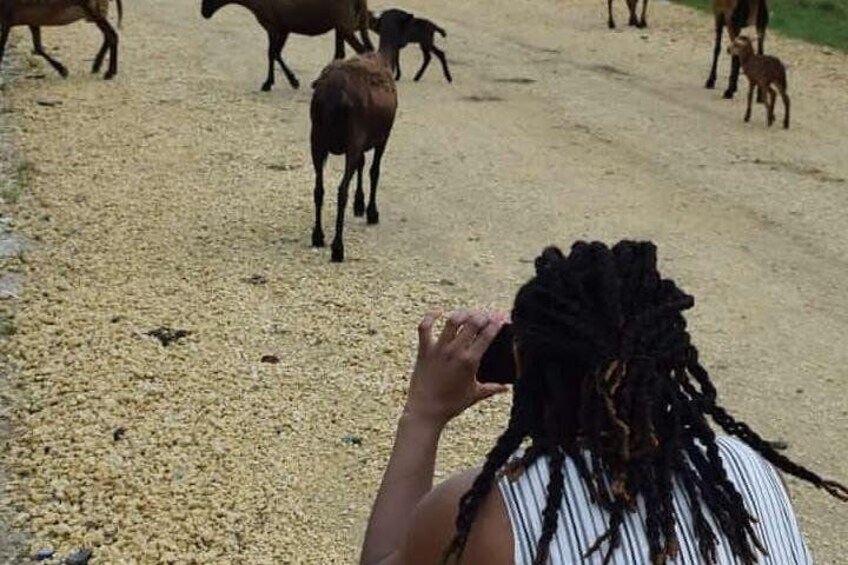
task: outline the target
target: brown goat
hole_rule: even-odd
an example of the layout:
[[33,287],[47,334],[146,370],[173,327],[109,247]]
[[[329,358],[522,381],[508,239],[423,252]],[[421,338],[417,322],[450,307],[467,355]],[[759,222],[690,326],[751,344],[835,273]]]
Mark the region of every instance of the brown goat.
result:
[[328,154],[345,155],[345,170],[338,192],[336,228],[331,257],[333,262],[344,262],[343,228],[349,188],[354,172],[358,173],[353,215],[360,216],[366,213],[362,180],[366,152],[374,149],[374,155],[370,171],[371,188],[367,210],[367,224],[377,224],[379,220],[376,197],[381,162],[394,122],[397,106],[397,90],[392,74],[393,56],[408,30],[412,16],[385,20],[381,29],[379,53],[360,54],[344,61],[335,61],[326,67],[313,85],[314,89],[310,110],[311,124],[311,149],[316,178],[314,187],[315,221],[312,236],[312,246],[323,247],[325,243],[322,225],[322,211],[324,194],[323,171]]
[[743,35],[739,35],[728,49],[728,53],[739,58],[742,70],[749,80],[749,87],[746,112],[744,118],[745,122],[749,122],[751,117],[753,92],[756,86],[760,92],[766,92],[768,97],[765,103],[767,110],[767,122],[770,127],[775,120],[774,108],[777,94],[772,86],[776,87],[783,101],[785,110],[784,117],[784,128],[788,130],[790,121],[790,100],[787,94],[786,70],[782,62],[777,58],[772,56],[755,54],[751,40]]
[[[104,76],[106,80],[113,78],[117,73],[118,39],[117,33],[107,20],[109,0],[4,0],[0,6],[0,62],[1,64],[11,27],[26,25],[30,28],[33,44],[34,54],[41,56],[64,78],[68,76],[68,71],[61,63],[51,57],[44,51],[41,38],[41,27],[66,25],[82,20],[94,22],[104,35],[104,41],[94,60],[92,73],[98,73],[108,50],[110,54],[109,66]],[[119,28],[123,12],[121,0],[116,0],[118,11],[118,22]]]
[[402,42],[394,56],[395,80],[400,80],[401,76],[400,59],[399,53],[402,48],[411,43],[418,43],[421,49],[423,58],[422,65],[414,78],[416,82],[420,80],[432,60],[432,54],[436,55],[441,64],[445,78],[448,82],[453,82],[446,58],[445,52],[435,46],[435,34],[439,33],[443,37],[447,37],[447,32],[442,28],[430,20],[416,17],[402,10],[391,9],[383,12],[379,18],[369,11],[369,26],[372,31],[380,34],[380,20],[384,15],[388,18],[395,18],[407,15],[414,17],[409,27],[409,32]]
[[[262,86],[262,91],[269,91],[274,83],[274,64],[279,63],[290,84],[295,89],[299,88],[299,82],[292,72],[283,61],[281,54],[289,34],[316,36],[335,30],[336,34],[336,42],[335,59],[344,58],[344,42],[347,41],[358,54],[373,49],[368,33],[368,16],[366,0],[203,0],[201,10],[202,16],[208,20],[223,6],[231,4],[241,5],[251,11],[261,26],[266,30],[269,40],[268,55],[268,72],[266,80]],[[354,34],[357,29],[361,32],[363,42],[359,41]]]
[[[626,0],[629,13],[629,20],[628,25],[640,28],[644,28],[647,26],[646,15],[648,0],[643,0],[641,14],[641,19],[637,18],[637,8],[638,0]],[[613,16],[613,9],[612,11],[613,0],[608,0],[608,27],[613,30],[616,26]]]
[[[715,21],[715,40],[712,65],[705,87],[711,89],[715,87],[718,60],[721,49],[721,39],[726,26],[731,43],[735,40],[743,28],[754,25],[757,33],[757,48],[758,54],[762,55],[766,30],[769,20],[769,14],[766,0],[712,0],[712,5]],[[728,86],[723,96],[727,99],[733,98],[737,89],[740,67],[739,58],[733,55]],[[758,101],[762,100],[762,93],[758,91]]]

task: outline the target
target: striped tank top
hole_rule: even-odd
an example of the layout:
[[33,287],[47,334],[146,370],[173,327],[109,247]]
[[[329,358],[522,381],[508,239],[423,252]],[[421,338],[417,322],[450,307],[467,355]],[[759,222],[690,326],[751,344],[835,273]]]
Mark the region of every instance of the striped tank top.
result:
[[[810,565],[812,561],[787,494],[775,469],[748,446],[735,438],[718,437],[717,442],[725,470],[744,500],[747,510],[759,520],[752,525],[769,554],[758,556],[760,565]],[[557,531],[550,545],[549,565],[601,564],[608,545],[584,558],[585,551],[607,530],[610,515],[591,500],[590,495],[573,461],[566,457],[564,494],[559,510]],[[508,512],[514,539],[514,561],[516,565],[532,565],[541,531],[542,512],[545,506],[549,473],[547,460],[541,457],[513,482],[505,475],[499,479],[498,486]],[[650,563],[648,542],[645,530],[646,515],[643,500],[638,500],[638,511],[626,513],[621,528],[621,542],[610,561],[614,565],[640,565]],[[687,498],[681,483],[676,478],[673,484],[673,503],[677,519],[676,531],[679,542],[679,552],[674,565],[697,565],[703,562],[698,549]],[[727,541],[705,507],[705,515],[717,536],[716,552],[718,565],[734,565],[738,563]]]

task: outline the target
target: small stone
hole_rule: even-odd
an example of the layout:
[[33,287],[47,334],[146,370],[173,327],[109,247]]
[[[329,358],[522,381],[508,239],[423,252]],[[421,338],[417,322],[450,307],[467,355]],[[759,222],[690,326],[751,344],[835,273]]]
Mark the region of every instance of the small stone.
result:
[[65,565],[87,565],[92,556],[92,551],[88,549],[82,549],[72,552],[65,560]]
[[268,354],[262,356],[260,360],[262,363],[275,364],[279,363],[280,362],[280,358],[276,355]]
[[265,285],[268,281],[267,277],[261,274],[254,274],[242,280],[248,284],[257,285]]
[[449,279],[443,278],[438,281],[438,285],[445,286],[455,286],[456,284],[455,282]]
[[158,339],[163,346],[166,347],[172,343],[190,335],[189,331],[181,329],[175,329],[163,326],[147,332],[147,335]]
[[362,445],[363,441],[362,437],[354,435],[347,435],[342,438],[342,442],[347,445],[356,446],[358,447]]
[[52,98],[40,98],[36,100],[37,104],[42,106],[49,107],[53,107],[61,105],[62,101],[58,99]]
[[113,431],[113,441],[117,442],[118,441],[122,439],[125,435],[127,431],[126,427],[120,426],[122,427],[119,427]]
[[34,556],[34,561],[42,561],[47,560],[52,558],[56,551],[51,547],[46,547],[39,550]]

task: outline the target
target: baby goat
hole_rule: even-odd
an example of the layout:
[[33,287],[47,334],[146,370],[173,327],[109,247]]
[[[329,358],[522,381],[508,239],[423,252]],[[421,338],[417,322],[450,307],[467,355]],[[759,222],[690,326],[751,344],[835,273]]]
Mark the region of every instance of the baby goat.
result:
[[[107,20],[109,0],[3,0],[0,4],[0,63],[1,63],[11,27],[27,24],[31,32],[35,54],[42,57],[64,78],[68,76],[68,71],[62,64],[47,54],[43,48],[40,28],[44,26],[64,26],[82,19],[94,22],[103,34],[104,41],[94,60],[92,72],[98,73],[108,50],[110,55],[108,69],[104,76],[107,80],[113,78],[117,73],[118,35]],[[118,11],[118,22],[119,28],[122,17],[122,0],[116,0]]]
[[380,23],[383,17],[393,18],[402,17],[409,17],[413,18],[406,36],[398,47],[394,55],[395,79],[400,81],[401,71],[399,60],[399,51],[409,43],[416,43],[420,46],[423,57],[423,63],[413,80],[419,81],[431,61],[433,52],[440,61],[446,81],[452,82],[452,77],[446,59],[444,51],[435,46],[435,34],[439,33],[442,37],[446,37],[446,31],[431,21],[423,18],[418,18],[407,12],[397,9],[392,9],[384,12],[377,18],[373,13],[369,13],[369,25],[372,31],[380,34]]
[[365,151],[375,150],[370,172],[371,188],[367,211],[367,224],[377,224],[380,220],[375,198],[381,162],[394,122],[397,106],[397,91],[391,70],[393,58],[399,45],[405,36],[412,17],[399,16],[384,20],[380,37],[379,52],[357,55],[342,61],[334,61],[324,69],[313,85],[314,90],[310,108],[311,127],[311,149],[316,178],[314,191],[315,221],[312,236],[312,245],[319,248],[325,245],[322,223],[322,212],[324,192],[323,170],[328,154],[345,155],[345,170],[338,192],[335,236],[332,245],[332,262],[344,262],[343,228],[349,186],[354,172],[358,173],[357,186],[354,204],[354,216],[361,216],[366,213],[362,183],[362,174],[365,163]]
[[756,87],[767,94],[766,102],[768,126],[772,125],[775,120],[774,108],[777,94],[772,85],[777,88],[783,101],[785,109],[784,120],[784,128],[788,130],[790,121],[790,102],[787,92],[787,83],[785,67],[779,59],[772,56],[755,54],[752,42],[747,36],[739,35],[728,49],[728,53],[739,58],[742,70],[749,80],[749,87],[746,112],[744,119],[746,123],[751,119],[753,93]]

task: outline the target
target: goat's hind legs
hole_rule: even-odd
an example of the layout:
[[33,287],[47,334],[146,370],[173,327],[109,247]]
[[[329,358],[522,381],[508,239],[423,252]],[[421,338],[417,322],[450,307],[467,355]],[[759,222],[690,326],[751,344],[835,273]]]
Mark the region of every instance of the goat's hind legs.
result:
[[315,209],[315,222],[312,234],[312,246],[319,248],[325,246],[324,233],[322,227],[322,212],[324,193],[323,171],[327,156],[326,150],[322,149],[317,141],[313,137],[312,144],[312,156],[315,173],[314,201]]
[[775,116],[774,109],[776,101],[777,94],[775,90],[772,86],[768,86],[767,91],[767,114],[768,126],[771,127],[775,120]]
[[365,202],[363,186],[363,172],[365,164],[364,152],[357,168],[357,184],[354,201],[353,212],[355,217],[361,217],[365,215]]
[[780,94],[784,104],[784,121],[783,125],[784,129],[789,129],[790,123],[790,100],[787,93],[785,88],[780,89]]
[[63,78],[67,78],[69,74],[65,66],[51,57],[46,53],[43,47],[40,27],[36,26],[29,26],[33,44],[33,53],[45,59],[59,74]]
[[109,52],[109,66],[104,76],[104,80],[110,80],[117,74],[118,66],[118,47],[119,41],[118,34],[108,21],[102,15],[91,8],[87,2],[81,2],[80,6],[103,34],[104,38],[104,42],[94,61],[93,72],[98,72],[107,48]]
[[379,223],[379,213],[376,202],[377,186],[379,181],[381,162],[386,147],[387,139],[375,147],[373,160],[370,170],[370,179],[371,183],[367,213],[367,223],[370,225],[375,225]]
[[349,150],[346,155],[344,175],[338,189],[338,196],[336,220],[336,232],[331,247],[331,258],[332,262],[344,262],[344,245],[343,241],[344,219],[348,198],[349,185],[354,173],[362,159],[362,153],[356,154]]
[[749,83],[749,88],[747,98],[747,107],[744,119],[746,123],[750,121],[752,110],[752,103],[755,86],[753,82]]

